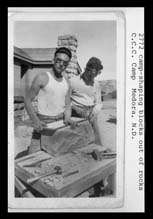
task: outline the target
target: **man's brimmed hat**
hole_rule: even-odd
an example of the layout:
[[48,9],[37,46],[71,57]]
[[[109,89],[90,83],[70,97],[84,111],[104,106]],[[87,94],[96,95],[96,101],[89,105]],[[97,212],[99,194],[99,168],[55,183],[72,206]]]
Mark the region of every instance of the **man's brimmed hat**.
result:
[[91,58],[90,58],[86,65],[87,68],[93,68],[98,70],[102,70],[103,68],[103,66],[100,60],[101,59],[95,58],[97,57],[93,57]]

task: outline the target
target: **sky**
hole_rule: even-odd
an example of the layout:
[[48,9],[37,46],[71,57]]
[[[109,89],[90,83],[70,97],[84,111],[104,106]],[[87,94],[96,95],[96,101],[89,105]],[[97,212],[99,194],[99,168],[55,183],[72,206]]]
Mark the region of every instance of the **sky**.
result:
[[116,79],[116,42],[117,44],[116,37],[116,21],[16,21],[14,27],[14,46],[21,48],[53,48],[57,47],[57,41],[59,35],[71,34],[76,36],[78,40],[77,57],[80,66],[83,71],[87,62],[91,57],[95,56],[101,60],[104,68],[101,75],[99,76],[99,80]]

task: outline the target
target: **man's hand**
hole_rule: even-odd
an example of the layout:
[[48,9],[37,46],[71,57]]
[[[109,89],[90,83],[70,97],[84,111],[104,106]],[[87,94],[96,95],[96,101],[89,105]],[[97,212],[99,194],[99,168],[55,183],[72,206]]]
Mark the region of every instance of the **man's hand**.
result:
[[76,128],[78,125],[79,124],[75,121],[69,118],[67,119],[65,119],[64,122],[65,125],[70,125],[72,129]]
[[34,124],[34,129],[37,131],[35,132],[40,132],[42,130],[46,127],[46,123],[42,121],[38,120],[39,121],[35,121]]

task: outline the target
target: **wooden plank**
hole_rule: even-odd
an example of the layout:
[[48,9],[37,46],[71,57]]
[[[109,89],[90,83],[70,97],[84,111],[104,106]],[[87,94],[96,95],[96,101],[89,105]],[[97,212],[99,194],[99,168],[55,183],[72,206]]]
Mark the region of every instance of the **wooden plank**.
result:
[[42,151],[38,151],[34,153],[33,153],[17,159],[15,161],[15,165],[16,165],[21,162],[22,163],[24,162],[23,166],[25,164],[29,164],[33,162],[40,161],[46,158],[52,157],[51,155],[46,153]]
[[114,197],[116,194],[116,173],[115,173],[111,175],[110,175],[108,179],[109,186],[113,192]]
[[[41,132],[42,135],[51,136],[58,130],[64,130],[64,129],[69,127],[67,126],[63,123],[63,120],[60,120],[60,121],[49,123],[48,122],[47,127],[44,127],[44,128]],[[78,118],[74,117],[72,117],[73,120],[77,122],[78,122],[78,124],[88,121],[87,119]]]
[[[66,127],[66,126],[63,121],[64,120],[60,120],[60,121],[49,123],[48,123],[46,128],[44,129],[57,129],[61,128]],[[79,123],[88,120],[86,119],[78,118],[76,117],[72,117],[71,119]]]
[[34,197],[34,195],[28,190],[27,189],[20,180],[16,177],[15,178],[15,186],[18,190],[21,196],[24,197]]

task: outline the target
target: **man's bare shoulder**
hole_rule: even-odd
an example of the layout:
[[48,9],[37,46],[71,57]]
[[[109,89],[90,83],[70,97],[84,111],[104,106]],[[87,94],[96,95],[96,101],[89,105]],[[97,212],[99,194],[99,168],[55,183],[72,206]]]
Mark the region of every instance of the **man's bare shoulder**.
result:
[[46,72],[42,72],[40,73],[36,76],[38,80],[47,80],[48,78],[48,74]]
[[41,86],[45,86],[48,82],[49,78],[46,72],[41,72],[43,73],[39,73],[35,78],[35,83],[39,84]]

